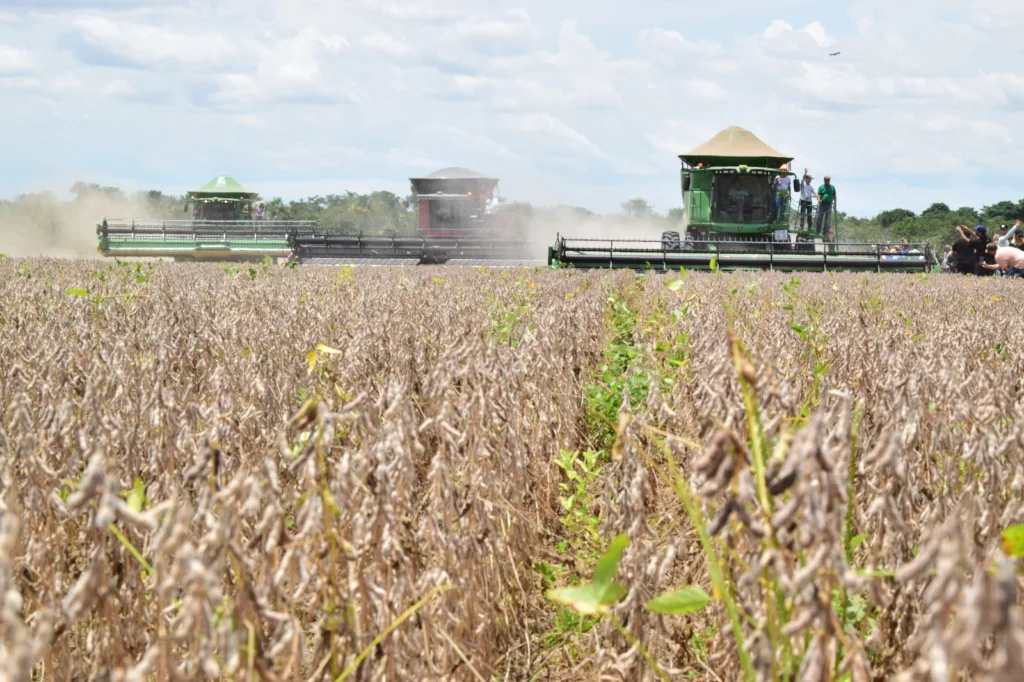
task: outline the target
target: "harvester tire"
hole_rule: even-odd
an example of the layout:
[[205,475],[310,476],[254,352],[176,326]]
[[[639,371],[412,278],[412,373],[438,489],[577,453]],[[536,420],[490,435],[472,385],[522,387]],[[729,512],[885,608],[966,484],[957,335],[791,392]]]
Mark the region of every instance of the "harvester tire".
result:
[[666,251],[681,251],[681,242],[679,232],[675,231],[664,231],[661,238],[663,247]]

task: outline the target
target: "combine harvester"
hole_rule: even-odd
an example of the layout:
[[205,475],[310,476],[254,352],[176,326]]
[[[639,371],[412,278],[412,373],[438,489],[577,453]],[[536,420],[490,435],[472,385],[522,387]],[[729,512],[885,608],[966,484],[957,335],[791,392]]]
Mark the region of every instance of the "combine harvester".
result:
[[530,242],[525,235],[532,208],[529,204],[503,201],[496,198],[497,179],[463,168],[444,168],[424,177],[410,179],[417,203],[418,221],[416,233],[407,235],[357,232],[341,229],[318,228],[312,232],[297,232],[288,240],[294,259],[302,265],[331,265],[354,264],[406,265],[429,264],[506,266],[530,263],[543,264],[545,245]]
[[[801,182],[789,168],[793,158],[777,152],[747,130],[735,126],[726,129],[687,154],[680,155],[682,192],[686,218],[682,240],[676,231],[664,232],[660,240],[631,238],[605,239],[557,237],[556,243],[548,248],[548,265],[581,268],[619,268],[668,270],[677,268],[734,270],[928,272],[936,261],[930,244],[843,242],[835,239],[835,214],[828,239],[823,239],[800,227],[798,211],[792,210],[791,200],[786,198],[776,216],[776,181],[778,177],[792,178],[788,185],[798,198]],[[811,227],[818,216],[812,214]]]
[[315,221],[282,221],[265,219],[266,206],[257,193],[246,188],[229,176],[221,175],[188,194],[185,213],[191,208],[192,219],[171,220],[149,219],[104,219],[97,227],[98,251],[105,256],[136,257],[170,257],[177,260],[260,261],[267,257],[274,259],[291,257],[289,240],[299,235],[312,234],[316,228]]

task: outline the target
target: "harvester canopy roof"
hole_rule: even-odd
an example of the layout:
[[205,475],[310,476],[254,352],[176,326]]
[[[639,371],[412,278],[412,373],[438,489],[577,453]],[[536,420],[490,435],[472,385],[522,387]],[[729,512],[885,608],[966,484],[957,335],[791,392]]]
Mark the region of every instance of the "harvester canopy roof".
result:
[[418,178],[410,178],[414,181],[424,179],[435,180],[439,179],[456,180],[492,180],[496,182],[498,179],[486,175],[470,169],[459,167],[447,167],[438,170],[426,176]]
[[782,154],[766,144],[753,133],[739,126],[731,126],[721,131],[713,137],[688,153],[678,156],[690,166],[701,164],[705,166],[744,165],[768,168],[778,168],[792,161],[793,157]]
[[414,194],[422,196],[443,194],[484,197],[493,192],[499,180],[475,171],[466,168],[456,167],[447,167],[434,172],[426,176],[417,178],[410,178]]
[[203,195],[206,197],[232,197],[241,196],[247,198],[255,198],[259,194],[247,188],[230,176],[224,175],[219,175],[200,187],[190,192],[190,195]]

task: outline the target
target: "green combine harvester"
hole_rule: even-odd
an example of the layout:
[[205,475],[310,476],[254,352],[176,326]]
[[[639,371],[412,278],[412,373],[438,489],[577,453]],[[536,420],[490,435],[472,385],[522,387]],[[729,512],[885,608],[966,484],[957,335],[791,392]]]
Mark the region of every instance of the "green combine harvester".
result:
[[265,219],[266,206],[257,193],[248,189],[229,176],[221,175],[195,190],[188,192],[184,212],[191,212],[191,218],[175,220],[147,219],[105,219],[97,226],[98,250],[104,256],[139,257],[169,257],[180,260],[256,261],[266,258],[286,258],[292,255],[288,240],[298,234],[312,233],[317,225],[314,221],[282,221]]
[[[802,226],[798,210],[793,209],[793,197],[799,197],[800,181],[790,169],[793,158],[777,152],[747,130],[735,126],[726,129],[692,151],[679,157],[682,161],[681,184],[686,218],[682,238],[678,231],[665,231],[659,239],[636,238],[626,235],[618,239],[573,238],[558,236],[554,245],[548,248],[548,265],[586,268],[675,269],[679,268],[732,270],[928,272],[937,261],[929,244],[843,242],[835,238],[835,213],[825,238],[816,237],[812,229],[818,216],[813,212]],[[784,193],[779,209],[775,201],[781,187]]]

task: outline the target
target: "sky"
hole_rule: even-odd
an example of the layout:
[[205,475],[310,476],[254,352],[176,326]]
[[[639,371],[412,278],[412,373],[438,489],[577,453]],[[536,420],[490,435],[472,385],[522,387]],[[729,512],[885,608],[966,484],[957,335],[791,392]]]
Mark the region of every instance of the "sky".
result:
[[226,173],[269,198],[387,189],[405,196],[410,178],[448,166],[463,166],[501,178],[503,196],[540,205],[569,204],[609,212],[631,197],[644,197],[662,212],[681,205],[678,156],[731,125],[744,126],[820,180],[827,172],[837,187],[839,210],[866,217],[895,206],[919,211],[934,202],[974,207],[1024,196],[1024,149],[1018,143],[1024,111],[1024,2],[1005,0],[858,0],[840,1],[542,0],[227,0],[196,2],[181,0],[0,0],[0,199],[43,189],[65,195],[75,180],[179,193]]

